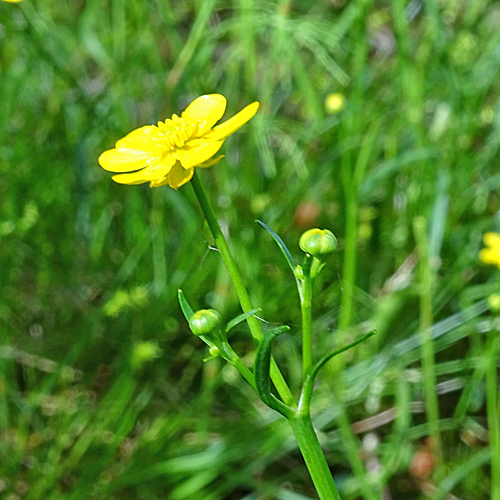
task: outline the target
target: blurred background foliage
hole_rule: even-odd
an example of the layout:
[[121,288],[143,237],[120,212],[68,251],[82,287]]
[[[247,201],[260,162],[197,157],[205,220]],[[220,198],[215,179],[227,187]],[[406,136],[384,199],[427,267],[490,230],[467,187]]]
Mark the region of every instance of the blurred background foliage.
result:
[[[379,334],[345,356],[343,398],[332,397],[333,371],[323,376],[313,403],[315,424],[344,499],[371,498],[367,487],[384,499],[452,498],[489,499],[490,481],[484,381],[486,335],[493,327],[485,297],[498,290],[498,272],[477,262],[483,232],[499,229],[500,6],[492,0],[357,1],[157,0],[130,2],[123,0],[26,0],[19,4],[0,3],[0,496],[9,500],[101,499],[302,500],[316,496],[286,422],[261,404],[233,369],[216,360],[202,363],[208,352],[183,321],[175,294],[181,286],[194,307],[216,307],[227,320],[239,313],[237,300],[219,256],[212,248],[190,185],[177,191],[115,185],[97,163],[97,156],[130,130],[180,112],[195,96],[220,92],[228,98],[228,117],[255,99],[261,102],[260,114],[224,144],[225,160],[202,174],[256,305],[267,322],[291,324],[293,333],[279,341],[275,353],[296,392],[300,383],[298,299],[286,263],[266,232],[254,222],[258,217],[279,233],[297,257],[300,232],[314,226],[330,228],[339,238],[340,248],[316,283],[315,327],[318,353],[375,327]],[[435,337],[437,386],[444,459],[437,474],[423,404],[420,334],[428,321]],[[414,221],[426,221],[430,287],[420,287]],[[235,348],[251,365],[254,348],[243,324],[231,337]],[[345,108],[334,114],[324,103],[334,92],[345,96]],[[433,306],[422,316],[421,296]]]

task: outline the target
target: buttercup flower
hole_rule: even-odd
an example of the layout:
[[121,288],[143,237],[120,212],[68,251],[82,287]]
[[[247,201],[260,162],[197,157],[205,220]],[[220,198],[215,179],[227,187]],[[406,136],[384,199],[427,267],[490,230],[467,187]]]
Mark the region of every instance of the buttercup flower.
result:
[[255,115],[259,107],[259,102],[252,103],[228,120],[214,127],[215,123],[220,120],[226,110],[226,98],[218,93],[199,97],[192,102],[180,116],[175,115],[157,125],[147,125],[133,131],[117,142],[114,149],[108,150],[101,154],[98,160],[102,168],[109,171],[121,173],[112,177],[114,181],[124,184],[138,184],[150,182],[150,187],[159,187],[167,184],[175,190],[191,180],[195,167],[209,167],[217,163],[222,157],[212,158],[220,149],[226,138],[241,127]]
[[486,264],[496,265],[500,270],[500,234],[491,232],[488,232],[483,237],[483,241],[487,247],[483,249],[479,252],[479,257],[482,262]]
[[327,96],[325,100],[325,106],[327,113],[332,114],[336,114],[340,112],[344,108],[345,104],[345,98],[342,94],[338,93],[332,93]]

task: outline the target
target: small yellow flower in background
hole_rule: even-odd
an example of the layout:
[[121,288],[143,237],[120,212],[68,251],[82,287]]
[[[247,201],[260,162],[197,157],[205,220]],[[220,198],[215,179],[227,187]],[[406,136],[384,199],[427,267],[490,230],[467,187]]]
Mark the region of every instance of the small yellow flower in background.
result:
[[156,342],[152,341],[143,341],[137,343],[133,345],[130,357],[130,363],[134,369],[138,369],[142,367],[145,363],[152,361],[157,358],[161,356],[162,351]]
[[487,247],[479,251],[479,257],[482,262],[486,264],[496,265],[500,270],[500,234],[491,232],[488,232],[483,237],[483,241]]
[[22,1],[23,0],[3,0],[4,2],[13,3],[18,3]]
[[176,189],[190,181],[196,167],[206,168],[215,164],[223,157],[212,158],[220,149],[226,138],[241,127],[255,115],[259,107],[259,102],[252,103],[228,120],[214,127],[217,121],[221,120],[226,108],[226,98],[218,93],[199,97],[192,102],[180,116],[175,115],[157,125],[147,125],[133,131],[117,142],[114,149],[108,150],[101,154],[98,160],[103,169],[121,174],[111,177],[115,181],[122,184],[138,184],[150,182],[150,187],[158,187],[166,185]]
[[495,314],[499,314],[500,312],[500,295],[496,294],[491,294],[487,299],[487,304],[491,312]]
[[328,114],[336,114],[340,112],[344,108],[345,104],[345,98],[342,94],[338,93],[332,93],[327,96],[325,100],[325,108]]

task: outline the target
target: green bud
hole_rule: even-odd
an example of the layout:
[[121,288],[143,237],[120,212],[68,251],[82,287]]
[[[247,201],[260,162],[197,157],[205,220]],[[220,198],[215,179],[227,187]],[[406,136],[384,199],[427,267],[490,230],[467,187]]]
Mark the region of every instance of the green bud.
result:
[[196,335],[206,335],[210,333],[219,325],[221,321],[221,317],[219,313],[212,309],[203,309],[195,312],[191,317],[189,321],[189,326],[192,332]]
[[299,241],[299,246],[303,251],[316,257],[333,252],[337,246],[337,240],[333,233],[327,229],[323,230],[316,228],[307,231],[302,234]]

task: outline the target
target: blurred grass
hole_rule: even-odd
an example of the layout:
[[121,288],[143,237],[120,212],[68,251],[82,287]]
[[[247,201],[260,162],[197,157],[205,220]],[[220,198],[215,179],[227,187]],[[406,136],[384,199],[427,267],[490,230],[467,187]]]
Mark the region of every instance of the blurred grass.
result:
[[[261,405],[231,369],[214,360],[204,365],[205,350],[187,331],[176,302],[176,290],[181,286],[194,305],[216,307],[229,319],[238,313],[237,301],[217,253],[210,249],[190,186],[178,190],[117,186],[96,163],[97,155],[135,127],[166,118],[202,93],[219,92],[227,96],[230,114],[256,98],[262,105],[260,114],[224,145],[225,161],[203,174],[255,302],[267,321],[291,324],[295,333],[279,343],[275,352],[296,391],[300,380],[297,296],[279,250],[253,221],[257,217],[273,227],[293,250],[301,231],[313,226],[332,228],[345,251],[332,258],[316,286],[317,347],[326,351],[358,332],[377,327],[378,335],[345,357],[344,397],[334,405],[328,383],[320,386],[314,402],[315,423],[344,499],[371,498],[367,490],[397,498],[488,498],[490,490],[488,436],[485,411],[486,336],[492,327],[484,298],[498,290],[498,275],[477,262],[483,232],[499,229],[499,117],[500,9],[489,0],[388,2],[209,0],[127,2],[123,0],[68,2],[26,0],[19,5],[0,4],[0,494],[9,500],[28,499],[301,499],[314,497],[312,486],[286,424]],[[432,427],[426,419],[420,344],[420,292],[413,224],[416,216],[425,218],[433,289],[426,289],[431,305],[443,461],[433,478],[427,437]],[[346,96],[346,107],[338,116],[325,113],[324,99],[334,91]],[[242,326],[233,339],[237,350],[251,363],[252,347]],[[162,349],[139,368],[134,360],[145,341]]]

